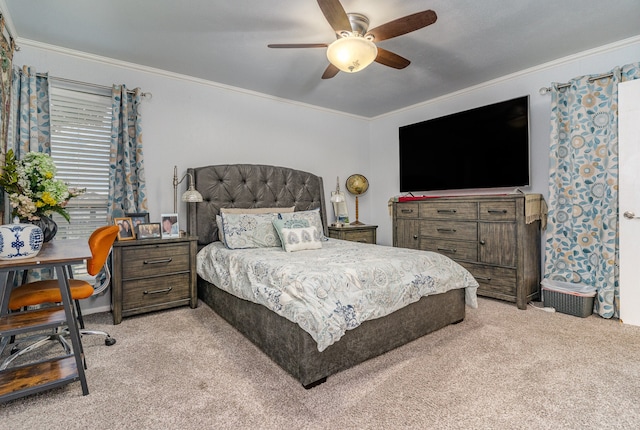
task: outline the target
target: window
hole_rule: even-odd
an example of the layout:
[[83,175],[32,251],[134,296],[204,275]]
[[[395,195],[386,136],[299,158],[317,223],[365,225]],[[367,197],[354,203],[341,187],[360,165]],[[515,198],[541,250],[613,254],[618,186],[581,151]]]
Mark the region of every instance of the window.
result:
[[70,200],[66,208],[72,218],[69,224],[60,214],[54,214],[53,218],[58,226],[57,239],[71,239],[88,238],[95,229],[106,224],[109,186],[109,161],[112,109],[110,96],[89,93],[56,87],[52,83],[50,90],[51,154],[57,168],[57,177],[72,187],[86,188],[86,193]]

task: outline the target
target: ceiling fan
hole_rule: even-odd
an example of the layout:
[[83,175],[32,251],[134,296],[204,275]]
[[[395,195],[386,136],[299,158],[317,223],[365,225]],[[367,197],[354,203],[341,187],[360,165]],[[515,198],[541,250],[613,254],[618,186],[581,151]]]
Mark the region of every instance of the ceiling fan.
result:
[[383,65],[398,69],[403,69],[409,65],[410,61],[397,54],[376,46],[374,42],[378,42],[406,34],[433,24],[437,19],[436,13],[431,10],[416,13],[388,22],[368,31],[369,19],[360,13],[346,13],[339,0],[318,0],[319,5],[325,17],[335,32],[337,40],[330,44],[324,43],[289,44],[269,44],[268,48],[327,48],[327,54],[330,64],[322,75],[322,79],[332,78],[340,71],[355,73],[365,68],[374,61]]

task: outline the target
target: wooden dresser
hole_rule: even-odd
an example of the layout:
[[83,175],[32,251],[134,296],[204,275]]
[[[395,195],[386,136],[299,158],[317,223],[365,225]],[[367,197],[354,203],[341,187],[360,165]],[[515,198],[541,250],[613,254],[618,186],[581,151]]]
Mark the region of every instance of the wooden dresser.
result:
[[197,248],[197,236],[180,238],[119,241],[114,244],[112,258],[112,296],[111,305],[114,324],[119,324],[123,317],[189,304],[192,308],[197,308],[196,275],[195,265]]
[[329,233],[329,237],[339,239],[350,241],[373,244],[377,244],[377,239],[376,234],[378,225],[367,225],[361,224],[359,225],[346,225],[341,227],[331,226],[328,227]]
[[393,206],[393,246],[433,251],[449,256],[470,271],[480,285],[478,291],[479,295],[515,302],[520,309],[526,309],[528,301],[540,298],[540,221],[525,223],[525,195],[446,197],[408,202],[395,202]]

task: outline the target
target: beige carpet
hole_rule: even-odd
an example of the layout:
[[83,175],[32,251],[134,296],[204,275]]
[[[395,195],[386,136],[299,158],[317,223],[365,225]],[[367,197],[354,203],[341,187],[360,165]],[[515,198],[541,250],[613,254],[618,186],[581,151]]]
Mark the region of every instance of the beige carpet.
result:
[[307,391],[202,303],[197,309],[183,308],[125,319],[121,325],[111,326],[110,313],[87,316],[87,325],[110,331],[118,343],[108,348],[96,337],[84,337],[89,369],[87,373],[90,395],[82,396],[79,383],[0,405],[0,428],[9,429],[327,429],[638,429],[640,421],[640,329],[594,316],[585,319],[533,309],[521,311],[512,304],[481,298],[479,310],[468,309],[465,321],[422,338],[396,350],[329,378],[326,383]]

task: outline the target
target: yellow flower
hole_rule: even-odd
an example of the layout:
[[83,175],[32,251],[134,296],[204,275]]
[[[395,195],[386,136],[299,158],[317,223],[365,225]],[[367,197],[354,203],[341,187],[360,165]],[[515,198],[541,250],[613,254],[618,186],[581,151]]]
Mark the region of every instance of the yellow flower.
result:
[[52,206],[56,205],[57,204],[57,200],[48,192],[43,192],[41,198],[45,205],[46,204]]

